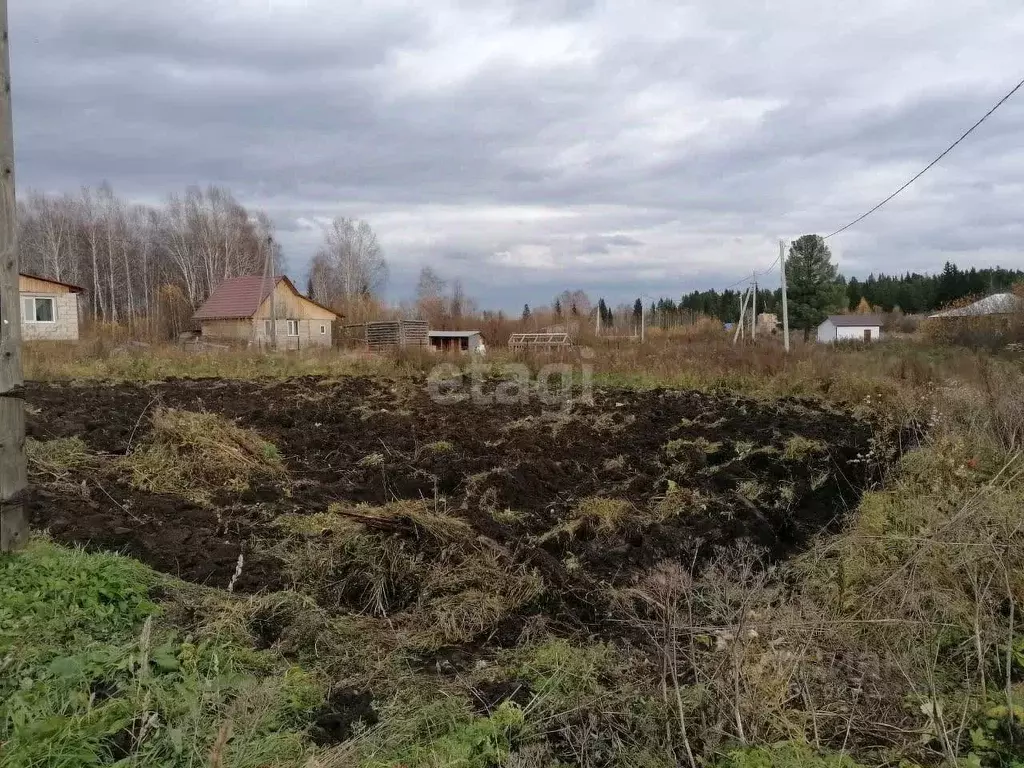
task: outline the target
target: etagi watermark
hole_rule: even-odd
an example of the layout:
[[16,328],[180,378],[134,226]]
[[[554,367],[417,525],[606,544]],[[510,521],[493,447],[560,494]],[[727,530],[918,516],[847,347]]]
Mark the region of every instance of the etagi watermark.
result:
[[433,402],[446,405],[469,402],[479,405],[503,405],[526,404],[537,398],[544,406],[568,408],[572,403],[593,404],[593,366],[588,362],[595,356],[592,349],[580,348],[578,361],[545,364],[535,372],[525,364],[512,362],[492,363],[475,360],[462,365],[451,362],[441,363],[433,368],[427,378],[427,389]]

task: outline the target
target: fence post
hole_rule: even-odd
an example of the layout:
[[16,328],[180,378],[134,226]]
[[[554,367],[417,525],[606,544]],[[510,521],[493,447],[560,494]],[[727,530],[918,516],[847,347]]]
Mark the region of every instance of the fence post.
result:
[[13,125],[11,107],[10,65],[8,31],[7,0],[0,0],[0,552],[12,552],[24,546],[28,538],[28,525],[24,505],[24,497],[27,490],[27,470],[24,446],[25,436],[24,393],[21,358],[22,334],[19,288],[19,256],[17,246],[17,217],[14,166]]

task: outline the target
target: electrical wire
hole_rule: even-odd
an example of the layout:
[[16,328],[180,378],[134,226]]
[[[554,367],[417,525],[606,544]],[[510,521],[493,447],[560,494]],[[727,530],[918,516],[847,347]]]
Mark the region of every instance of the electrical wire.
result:
[[893,193],[868,211],[841,228],[823,238],[826,240],[848,229],[866,218],[897,196],[933,167],[963,141],[1019,90],[1024,86],[1024,80],[1022,80],[971,127],[922,170]]
[[776,257],[775,261],[765,270],[753,273],[756,275],[762,275],[767,274],[773,271],[776,266],[778,265],[781,258],[781,255]]
[[774,269],[779,263],[781,256],[777,256],[772,265],[763,270],[753,272],[750,276],[746,276],[721,290],[728,290],[743,283],[752,283],[757,276],[767,274],[773,271]]

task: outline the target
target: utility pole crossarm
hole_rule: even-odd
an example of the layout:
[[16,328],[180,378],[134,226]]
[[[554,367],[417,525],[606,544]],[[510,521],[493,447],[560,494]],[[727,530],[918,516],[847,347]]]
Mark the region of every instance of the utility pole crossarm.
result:
[[19,292],[16,206],[8,33],[7,0],[0,0],[0,131],[0,552],[11,552],[23,546],[28,540],[28,528],[23,499],[27,488],[27,472],[24,448],[25,433],[24,396],[21,357],[21,313]]

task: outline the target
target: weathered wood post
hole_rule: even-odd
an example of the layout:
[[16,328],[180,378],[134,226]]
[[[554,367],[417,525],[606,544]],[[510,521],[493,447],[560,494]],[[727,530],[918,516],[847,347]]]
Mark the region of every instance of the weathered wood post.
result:
[[23,498],[27,487],[27,471],[24,447],[25,427],[21,357],[21,312],[19,294],[16,206],[10,76],[7,0],[0,0],[0,133],[0,552],[11,552],[23,546],[28,540],[28,527]]

